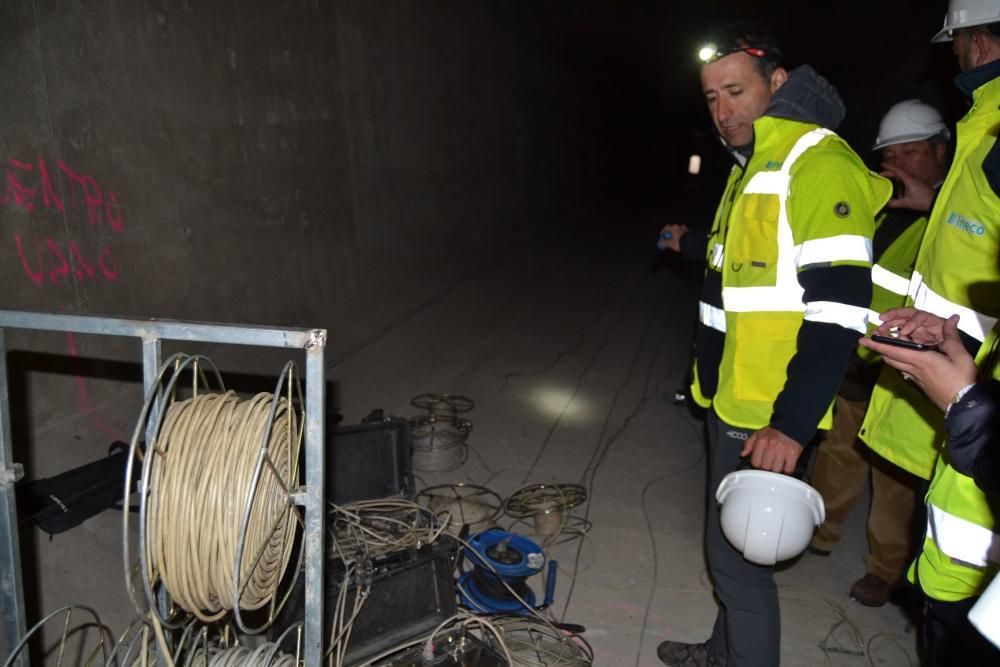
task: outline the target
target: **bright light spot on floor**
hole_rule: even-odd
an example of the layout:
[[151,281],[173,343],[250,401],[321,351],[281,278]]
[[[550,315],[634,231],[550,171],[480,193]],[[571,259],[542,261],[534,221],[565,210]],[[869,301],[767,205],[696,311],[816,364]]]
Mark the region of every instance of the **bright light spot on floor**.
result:
[[561,415],[565,417],[575,417],[584,415],[586,406],[580,397],[573,398],[570,391],[552,388],[539,388],[532,397],[534,403],[544,414],[554,417]]
[[689,157],[688,170],[688,174],[696,175],[700,173],[701,163],[701,159],[700,155],[694,154]]

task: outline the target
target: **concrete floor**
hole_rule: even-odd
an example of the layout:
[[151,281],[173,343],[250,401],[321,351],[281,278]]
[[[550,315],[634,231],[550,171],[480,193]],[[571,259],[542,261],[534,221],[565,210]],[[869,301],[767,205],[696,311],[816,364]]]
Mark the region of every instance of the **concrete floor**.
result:
[[[568,238],[537,235],[440,293],[405,303],[381,305],[403,315],[385,325],[361,311],[341,328],[331,327],[328,353],[344,423],[356,423],[373,408],[408,417],[418,413],[408,400],[424,392],[460,393],[475,400],[468,462],[455,473],[419,474],[418,486],[461,481],[485,485],[504,497],[529,482],[581,483],[589,488],[589,500],[576,512],[594,524],[586,539],[553,547],[548,554],[560,561],[555,610],[564,620],[585,626],[599,666],[656,665],[655,646],[665,638],[698,641],[708,636],[717,610],[705,570],[702,545],[705,463],[701,421],[671,402],[687,371],[697,283],[674,266],[654,271],[656,224],[611,224],[607,230]],[[786,666],[917,665],[915,632],[901,607],[869,609],[848,600],[846,590],[863,571],[863,507],[847,521],[844,541],[828,559],[807,554],[778,573],[783,619],[782,664]],[[70,601],[93,605],[117,633],[133,615],[125,597],[120,552],[120,515],[109,511],[50,541],[36,532],[33,546],[40,570],[39,607],[45,611]]]

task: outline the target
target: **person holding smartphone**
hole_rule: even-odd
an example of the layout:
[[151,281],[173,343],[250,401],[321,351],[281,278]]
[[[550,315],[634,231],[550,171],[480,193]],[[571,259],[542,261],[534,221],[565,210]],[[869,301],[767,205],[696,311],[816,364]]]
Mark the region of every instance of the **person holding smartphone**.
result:
[[[943,414],[946,438],[927,500],[929,525],[920,553],[910,571],[910,577],[920,586],[925,599],[924,647],[932,665],[971,664],[1000,664],[1000,651],[986,640],[968,621],[968,614],[988,584],[1000,558],[1000,536],[994,524],[992,510],[1000,500],[1000,444],[997,440],[997,401],[1000,396],[996,358],[998,347],[997,327],[992,330],[976,360],[968,352],[959,333],[959,315],[953,315],[946,320],[924,311],[904,308],[884,312],[879,340],[863,339],[860,344],[883,356],[885,363],[918,387]],[[957,561],[980,572],[969,594],[963,594],[962,586],[929,586]]]

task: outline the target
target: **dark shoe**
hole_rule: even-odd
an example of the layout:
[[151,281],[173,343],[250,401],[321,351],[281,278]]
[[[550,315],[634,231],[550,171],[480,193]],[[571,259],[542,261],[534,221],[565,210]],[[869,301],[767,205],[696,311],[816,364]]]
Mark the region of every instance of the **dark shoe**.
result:
[[657,646],[657,654],[661,662],[671,667],[725,667],[725,665],[710,654],[707,642],[696,644],[692,644],[673,641],[664,641]]
[[852,585],[849,595],[854,600],[865,606],[874,607],[879,607],[884,605],[889,599],[893,589],[892,585],[874,574],[868,573]]
[[819,547],[814,546],[811,544],[807,546],[807,550],[810,554],[822,557],[828,557],[832,554],[831,550],[823,549]]

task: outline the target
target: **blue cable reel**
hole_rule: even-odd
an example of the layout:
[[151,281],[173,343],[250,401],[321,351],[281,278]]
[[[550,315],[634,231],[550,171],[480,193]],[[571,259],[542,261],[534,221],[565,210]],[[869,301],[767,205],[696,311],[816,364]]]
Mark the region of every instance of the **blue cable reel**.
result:
[[526,537],[497,529],[490,529],[471,537],[463,551],[473,567],[458,578],[459,597],[462,605],[474,611],[489,614],[515,614],[528,615],[532,609],[543,609],[551,605],[553,600],[558,562],[548,561],[548,575],[544,603],[536,608],[536,596],[526,582],[527,578],[541,571],[545,565],[546,557],[540,546]]

